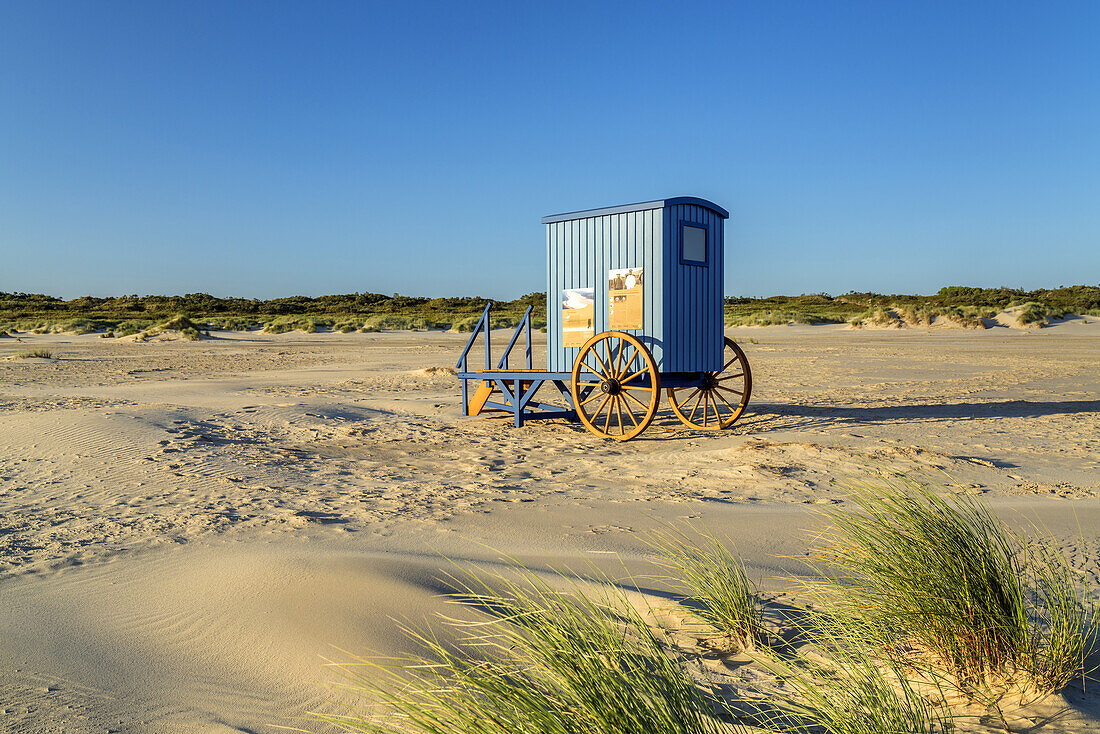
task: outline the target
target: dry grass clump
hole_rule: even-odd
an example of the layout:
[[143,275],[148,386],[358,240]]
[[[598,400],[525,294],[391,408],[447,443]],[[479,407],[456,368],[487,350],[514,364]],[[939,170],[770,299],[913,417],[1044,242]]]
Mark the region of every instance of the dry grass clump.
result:
[[46,349],[39,348],[31,350],[17,353],[13,357],[20,359],[29,359],[33,358],[40,359],[53,359],[54,357],[53,353]]
[[724,633],[741,649],[753,649],[763,637],[760,605],[755,587],[748,578],[743,562],[731,553],[721,541],[712,535],[704,535],[693,541],[681,531],[671,530],[655,533],[650,546],[660,555],[656,564],[668,573],[662,578],[688,602],[687,608],[693,615]]
[[970,496],[943,494],[916,480],[902,479],[852,487],[851,501],[857,511],[830,508],[822,511],[831,524],[815,549],[815,565],[824,580],[811,585],[838,614],[865,631],[901,660],[926,659],[952,677],[959,690],[976,697],[1003,688],[1025,677],[1025,684],[1040,694],[1056,690],[1081,675],[1084,662],[1093,645],[1097,621],[1093,600],[1075,579],[1066,557],[1045,539],[1024,541],[1012,534],[988,508]]
[[457,583],[456,600],[480,610],[481,618],[475,621],[445,620],[454,639],[445,642],[431,632],[408,632],[422,652],[394,660],[364,660],[339,666],[353,686],[381,702],[381,710],[367,716],[324,717],[348,731],[375,732],[422,732],[434,734],[663,734],[715,734],[737,730],[715,716],[713,701],[698,688],[679,658],[669,654],[663,642],[614,586],[586,594],[573,584],[561,591],[525,569],[513,569],[513,575],[473,576]]

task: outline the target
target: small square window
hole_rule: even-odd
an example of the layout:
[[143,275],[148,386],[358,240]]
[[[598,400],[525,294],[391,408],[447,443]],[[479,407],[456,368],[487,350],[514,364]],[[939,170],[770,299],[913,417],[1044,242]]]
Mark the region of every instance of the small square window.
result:
[[703,264],[707,264],[707,230],[703,227],[688,225],[684,224],[682,228],[682,261]]

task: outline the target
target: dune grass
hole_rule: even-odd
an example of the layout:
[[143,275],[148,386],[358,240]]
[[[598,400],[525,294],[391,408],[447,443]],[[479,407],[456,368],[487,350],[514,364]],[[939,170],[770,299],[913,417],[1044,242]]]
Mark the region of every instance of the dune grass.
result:
[[740,560],[716,537],[669,528],[650,537],[657,565],[686,608],[718,637],[737,638],[772,679],[756,678],[755,693],[721,687],[704,668],[689,662],[697,653],[679,646],[615,584],[542,577],[520,566],[494,574],[463,573],[448,578],[453,601],[479,614],[474,620],[444,617],[444,633],[405,629],[420,652],[396,659],[359,659],[338,666],[353,687],[376,704],[369,712],[325,718],[349,731],[447,734],[701,732],[759,731],[844,734],[947,734],[961,716],[949,702],[985,705],[1005,722],[1000,700],[1008,692],[1044,695],[1082,677],[1098,631],[1095,601],[1051,539],[1013,535],[977,498],[952,494],[918,476],[851,486],[850,506],[822,510],[824,523],[810,558],[817,577],[804,582],[815,605],[789,613],[784,631],[765,635],[760,602]]
[[399,660],[363,660],[339,666],[354,687],[380,703],[380,711],[345,717],[323,717],[351,732],[422,732],[434,734],[663,734],[715,734],[739,730],[715,716],[715,704],[686,672],[684,660],[671,655],[661,639],[613,585],[588,593],[561,578],[565,588],[554,587],[528,570],[513,569],[514,573],[453,579],[458,589],[453,599],[481,611],[481,618],[473,621],[446,620],[453,639],[444,641],[431,632],[407,631],[422,652]]
[[780,641],[771,647],[762,620],[762,609],[756,590],[749,580],[743,563],[714,535],[704,534],[694,539],[679,530],[657,532],[650,544],[659,554],[656,564],[668,573],[663,577],[681,596],[689,611],[724,637],[733,638],[784,685],[767,692],[766,705],[754,704],[751,713],[742,711],[738,701],[725,701],[731,712],[762,729],[779,732],[823,731],[838,734],[942,734],[951,730],[951,716],[941,691],[924,681],[914,682],[899,662],[875,653],[867,641],[875,639],[850,621],[822,611],[804,612],[797,623],[797,638],[813,645],[811,654]]
[[1048,324],[1052,321],[1064,318],[1067,314],[1063,309],[1053,309],[1046,307],[1042,304],[1033,302],[1023,303],[1017,312],[1016,316],[1016,320],[1019,325],[1033,325],[1044,326]]
[[907,327],[927,327],[942,319],[964,328],[988,328],[984,319],[992,318],[996,312],[991,309],[972,306],[903,304],[890,307],[876,307],[857,313],[847,320],[853,327],[874,326],[896,328]]
[[823,509],[830,526],[820,536],[812,557],[822,580],[811,587],[852,624],[868,631],[887,649],[909,658],[925,656],[952,676],[959,690],[974,696],[985,695],[1025,676],[1027,685],[1041,693],[1057,690],[1081,674],[1095,637],[1097,617],[1091,596],[1077,582],[1065,556],[1044,538],[1024,540],[1015,535],[984,505],[970,496],[948,494],[916,479],[901,479],[851,486],[851,509]]
[[760,604],[755,587],[749,579],[742,561],[737,557],[716,536],[704,534],[693,540],[682,531],[673,529],[655,533],[649,542],[658,555],[657,565],[667,572],[662,578],[688,602],[687,608],[696,617],[718,629],[743,649],[753,649],[763,637]]
[[953,730],[953,718],[945,694],[934,679],[915,679],[910,670],[896,660],[877,652],[867,641],[874,639],[849,620],[819,611],[805,613],[799,625],[801,638],[811,642],[807,649],[766,650],[757,661],[784,684],[767,694],[770,708],[762,712],[757,723],[764,729],[779,732],[826,732],[830,734],[944,734]]
[[37,358],[42,359],[53,359],[54,357],[53,353],[46,349],[39,348],[31,350],[17,353],[14,355],[16,358],[23,359]]

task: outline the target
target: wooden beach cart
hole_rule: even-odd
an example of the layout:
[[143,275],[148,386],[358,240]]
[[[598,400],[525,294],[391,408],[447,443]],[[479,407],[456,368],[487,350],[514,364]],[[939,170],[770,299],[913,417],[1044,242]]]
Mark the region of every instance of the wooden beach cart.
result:
[[[490,340],[491,304],[487,305],[456,365],[461,383],[463,415],[475,415],[488,410],[512,413],[517,428],[527,419],[573,417],[598,436],[627,441],[643,432],[658,410],[663,389],[675,414],[685,425],[705,431],[730,427],[744,412],[751,393],[751,371],[743,350],[723,334],[724,223],[729,213],[714,203],[694,197],[680,197],[544,217],[547,254],[547,366],[536,370],[532,363],[530,306],[498,361],[493,361]],[[485,346],[484,369],[470,370],[469,355],[480,335]],[[525,344],[524,367],[512,367],[510,354],[523,334]],[[550,403],[536,400],[539,390],[549,384],[558,391]]]

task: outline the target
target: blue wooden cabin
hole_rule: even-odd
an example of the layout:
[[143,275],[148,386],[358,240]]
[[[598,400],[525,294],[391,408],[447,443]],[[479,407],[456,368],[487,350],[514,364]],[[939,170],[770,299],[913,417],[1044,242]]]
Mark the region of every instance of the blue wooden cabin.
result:
[[[456,365],[462,386],[462,409],[467,416],[490,410],[512,413],[516,427],[529,418],[564,417],[579,419],[589,431],[602,437],[629,440],[644,431],[658,410],[662,389],[680,421],[694,429],[711,430],[730,426],[745,410],[751,389],[751,375],[744,351],[724,335],[723,310],[724,224],[729,212],[712,202],[694,197],[673,198],[545,216],[547,263],[547,363],[544,371],[532,365],[530,307],[497,361],[492,358],[488,304]],[[470,369],[469,352],[480,335],[485,346],[484,369]],[[535,394],[546,384],[555,386],[564,405],[535,401]],[[526,345],[523,368],[509,365],[510,354],[522,334]],[[471,397],[466,383],[473,380],[478,387]]]
[[642,328],[621,330],[636,336],[651,350],[660,372],[689,372],[720,369],[723,363],[723,306],[724,224],[730,213],[712,202],[694,197],[678,197],[626,205],[553,215],[541,219],[546,228],[547,266],[547,371],[556,372],[571,371],[580,347],[563,345],[563,292],[569,289],[593,288],[595,297],[595,334],[609,330],[608,275],[609,270],[644,268]]

